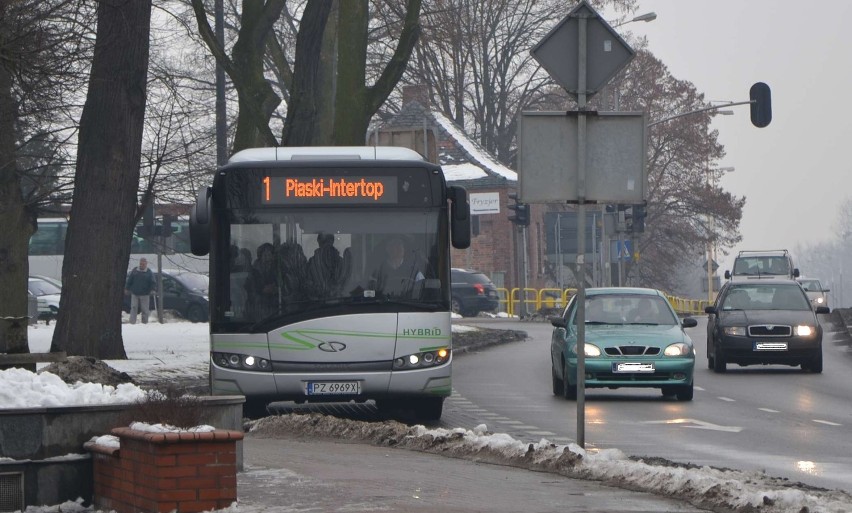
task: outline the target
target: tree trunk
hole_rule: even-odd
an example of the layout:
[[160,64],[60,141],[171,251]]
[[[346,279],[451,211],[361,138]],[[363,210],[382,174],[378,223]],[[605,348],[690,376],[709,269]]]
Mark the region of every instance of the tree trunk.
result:
[[0,228],[0,296],[0,352],[15,353],[29,353],[27,341],[27,314],[28,240],[33,231],[34,220],[26,211],[21,193],[21,185],[20,176],[17,172],[15,152],[15,103],[12,93],[12,78],[10,70],[4,66],[4,60],[0,60]]
[[[140,172],[142,134],[145,109],[151,9],[151,0],[101,0],[98,5],[98,22],[94,57],[87,96],[80,122],[76,177],[62,271],[63,291],[51,351],[65,351],[70,355],[92,356],[103,359],[126,359],[121,332],[121,305],[129,259]],[[96,298],[98,308],[90,308]]]

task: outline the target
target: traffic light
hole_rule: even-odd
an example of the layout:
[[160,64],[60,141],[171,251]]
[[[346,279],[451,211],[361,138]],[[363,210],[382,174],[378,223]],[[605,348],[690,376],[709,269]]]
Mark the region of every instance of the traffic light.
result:
[[137,226],[136,231],[137,235],[144,237],[150,236],[154,234],[155,227],[154,226],[154,205],[152,200],[147,206],[143,214],[143,221],[142,226]]
[[509,193],[508,197],[516,203],[508,205],[509,210],[514,210],[515,214],[508,217],[511,222],[520,226],[529,226],[530,222],[530,205],[518,202],[518,195],[515,193]]
[[625,226],[625,232],[634,232],[634,227],[633,223],[634,221],[634,205],[619,205],[619,209],[623,210]]
[[771,103],[771,95],[769,86],[762,82],[757,82],[751,87],[749,92],[750,100],[750,115],[752,124],[757,127],[762,128],[768,126],[772,120]]
[[633,233],[643,233],[645,230],[645,217],[647,216],[646,207],[644,204],[638,204],[633,206],[633,212],[632,229]]

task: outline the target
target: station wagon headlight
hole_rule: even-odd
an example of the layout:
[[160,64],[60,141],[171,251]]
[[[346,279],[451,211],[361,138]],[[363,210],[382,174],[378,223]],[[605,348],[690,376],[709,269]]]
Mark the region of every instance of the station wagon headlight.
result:
[[437,366],[446,363],[450,357],[450,350],[447,348],[440,348],[435,350],[420,352],[396,358],[393,363],[393,370],[409,370]]
[[692,352],[690,346],[684,343],[677,343],[669,345],[665,348],[664,353],[665,356],[687,356]]
[[[601,350],[595,344],[585,343],[584,355],[587,357],[597,357],[601,355]],[[577,354],[577,348],[576,344],[571,347],[571,351]]]
[[733,326],[731,327],[725,327],[724,330],[725,335],[730,336],[746,336],[746,330],[744,326]]
[[794,332],[795,336],[808,337],[815,333],[815,328],[811,326],[805,325],[799,325],[794,327]]

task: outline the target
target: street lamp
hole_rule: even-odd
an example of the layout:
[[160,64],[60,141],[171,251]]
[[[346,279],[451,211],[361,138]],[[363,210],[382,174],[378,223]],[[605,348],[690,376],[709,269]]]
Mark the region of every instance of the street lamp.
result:
[[[707,242],[707,273],[708,295],[708,302],[713,303],[713,273],[714,275],[713,265],[716,255],[714,238],[715,226],[715,220],[714,216],[710,215],[709,224],[710,222],[710,235]],[[725,173],[734,171],[736,167],[730,166],[713,169],[708,166],[707,173],[708,186],[715,187],[718,177]]]
[[629,20],[624,21],[613,26],[615,28],[620,26],[626,24],[634,22],[651,22],[657,18],[656,12],[649,12],[644,14],[637,16]]

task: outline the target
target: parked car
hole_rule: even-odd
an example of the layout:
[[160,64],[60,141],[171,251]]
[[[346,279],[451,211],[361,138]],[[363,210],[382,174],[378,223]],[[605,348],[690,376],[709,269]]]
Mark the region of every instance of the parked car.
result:
[[38,311],[39,311],[38,318],[48,320],[52,318],[55,319],[58,314],[61,295],[61,288],[44,279],[31,276],[28,279],[28,293],[36,297],[39,306]]
[[[207,322],[209,318],[209,301],[208,297],[209,283],[209,278],[201,274],[183,271],[163,270],[163,309],[176,311],[180,316],[192,322]],[[130,299],[129,295],[124,295],[123,311],[130,312]],[[154,294],[152,294],[150,306],[152,311],[156,308]],[[155,277],[159,274],[155,271]]]
[[[664,396],[675,396],[678,400],[688,401],[693,400],[695,352],[692,340],[683,329],[697,326],[697,321],[690,317],[680,319],[663,293],[655,289],[639,288],[608,287],[587,289],[585,308],[585,345],[584,350],[585,372],[584,388],[659,388]],[[577,398],[577,296],[574,296],[560,316],[551,318],[552,330],[551,349],[552,393],[572,400]]]
[[824,306],[811,307],[809,300],[801,286],[795,281],[775,278],[743,282],[730,282],[723,286],[714,304],[704,309],[708,315],[707,334],[707,351],[708,367],[718,373],[726,372],[727,364],[734,363],[743,366],[761,364],[801,365],[802,370],[821,373],[823,368],[822,339],[822,329],[815,314],[829,313],[830,309]]
[[798,278],[797,280],[801,285],[814,308],[821,306],[828,307],[828,298],[827,294],[831,289],[824,289],[821,283],[818,279],[804,278]]
[[475,316],[484,311],[491,312],[496,310],[499,304],[498,290],[491,280],[483,273],[471,270],[454,268],[451,271],[451,281],[452,311],[463,316]]

